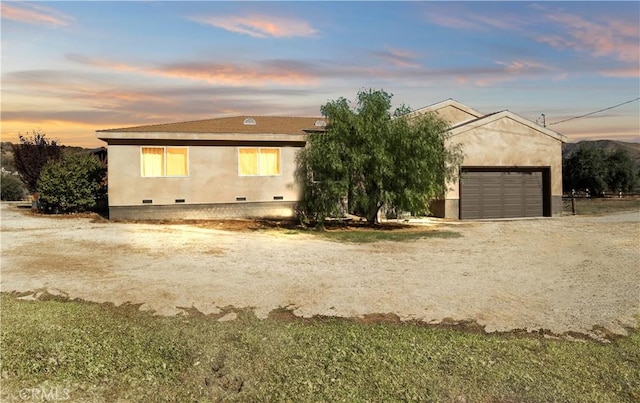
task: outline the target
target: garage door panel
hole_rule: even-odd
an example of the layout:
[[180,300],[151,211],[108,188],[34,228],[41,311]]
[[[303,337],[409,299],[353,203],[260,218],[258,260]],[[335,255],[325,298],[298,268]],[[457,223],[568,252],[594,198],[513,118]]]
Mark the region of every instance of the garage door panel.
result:
[[543,172],[523,169],[508,171],[500,169],[494,171],[487,169],[477,171],[463,168],[460,183],[460,218],[464,219],[483,218],[507,218],[543,216]]

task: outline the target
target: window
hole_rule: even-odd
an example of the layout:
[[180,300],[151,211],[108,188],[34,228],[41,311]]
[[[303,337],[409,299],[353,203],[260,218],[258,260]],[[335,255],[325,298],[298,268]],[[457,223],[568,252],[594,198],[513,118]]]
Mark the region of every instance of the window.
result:
[[163,176],[175,177],[188,176],[188,149],[184,147],[141,147],[141,176],[146,177],[165,177]]
[[280,148],[238,148],[238,171],[240,176],[275,176],[280,175],[281,171],[280,164]]

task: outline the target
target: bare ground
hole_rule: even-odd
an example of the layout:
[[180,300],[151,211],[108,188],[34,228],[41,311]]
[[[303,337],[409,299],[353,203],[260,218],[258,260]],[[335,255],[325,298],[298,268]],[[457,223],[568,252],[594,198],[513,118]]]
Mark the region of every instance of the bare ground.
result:
[[461,234],[458,238],[430,238],[404,242],[380,242],[369,244],[338,243],[294,231],[237,231],[221,230],[212,225],[114,223],[87,218],[62,218],[27,215],[15,205],[3,203],[1,213],[1,290],[22,292],[43,290],[95,302],[142,304],[142,308],[166,315],[197,310],[208,315],[228,312],[224,307],[250,308],[263,319],[272,311],[287,306],[298,316],[372,317],[376,314],[395,314],[401,319],[430,323],[475,322],[489,332],[521,329],[562,334],[580,333],[596,337],[626,334],[627,329],[638,327],[640,316],[640,211],[596,217],[578,216],[512,221],[452,222],[433,220],[420,224]]

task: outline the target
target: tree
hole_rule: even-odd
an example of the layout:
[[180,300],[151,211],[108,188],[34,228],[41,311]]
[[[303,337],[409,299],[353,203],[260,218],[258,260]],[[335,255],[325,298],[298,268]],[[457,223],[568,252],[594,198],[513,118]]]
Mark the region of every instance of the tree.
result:
[[26,190],[24,185],[19,178],[11,174],[7,173],[2,173],[0,181],[0,186],[1,200],[11,201],[22,200],[26,194]]
[[348,101],[344,98],[329,102],[320,108],[329,123],[324,133],[313,133],[309,135],[307,145],[298,155],[298,176],[303,186],[303,196],[300,206],[302,214],[322,225],[325,217],[349,212],[364,215],[370,224],[377,224],[377,215],[383,205],[397,210],[427,212],[430,201],[444,193],[447,182],[454,178],[462,154],[459,146],[445,146],[449,125],[431,113],[408,119],[404,115],[409,109],[403,106],[392,115],[390,111],[392,95],[384,90],[361,90],[357,96],[357,105],[352,109]]
[[61,150],[56,141],[48,139],[45,134],[38,130],[34,130],[30,136],[19,135],[20,143],[13,145],[14,155],[14,163],[20,177],[30,192],[36,192],[37,184],[42,169],[49,161],[59,159],[61,155]]
[[616,150],[609,154],[606,159],[607,173],[606,179],[609,190],[613,192],[630,192],[634,190],[638,182],[638,169],[635,163],[626,150]]
[[601,195],[607,186],[606,179],[606,154],[603,149],[596,146],[590,143],[580,143],[570,155],[563,161],[563,183],[566,191],[579,190],[586,190],[595,195]]
[[94,156],[81,152],[65,153],[60,160],[50,162],[43,168],[36,188],[40,193],[40,201],[47,209],[56,212],[71,212],[88,210],[96,206],[97,199],[101,196],[104,170],[99,160]]

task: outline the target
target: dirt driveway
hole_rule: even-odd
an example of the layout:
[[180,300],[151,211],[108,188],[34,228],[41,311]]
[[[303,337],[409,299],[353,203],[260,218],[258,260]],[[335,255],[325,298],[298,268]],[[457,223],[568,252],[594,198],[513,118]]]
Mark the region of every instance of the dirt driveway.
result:
[[264,317],[275,308],[289,307],[299,316],[325,315],[355,317],[373,313],[394,313],[404,320],[413,319],[433,323],[445,320],[478,322],[487,332],[520,329],[535,330],[544,329],[556,334],[576,332],[597,336],[607,332],[626,334],[625,328],[638,326],[640,315],[640,211],[597,217],[572,216],[529,220],[431,224],[462,235],[454,238],[430,238],[413,241],[364,244],[335,243],[306,234],[286,232],[231,232],[192,226],[95,222],[85,218],[64,218],[27,216],[14,205],[1,204],[1,291],[47,290],[95,302],[143,303],[142,308],[170,316],[192,307],[204,313],[219,313],[221,307],[253,307],[257,316]]

